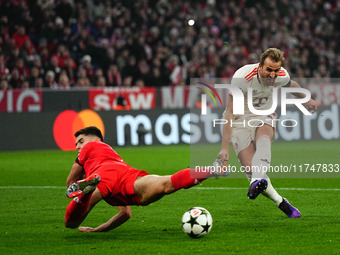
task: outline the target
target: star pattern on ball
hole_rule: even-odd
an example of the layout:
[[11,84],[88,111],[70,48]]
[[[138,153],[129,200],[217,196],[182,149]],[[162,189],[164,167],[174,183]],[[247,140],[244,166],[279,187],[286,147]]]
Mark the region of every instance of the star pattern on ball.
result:
[[191,231],[188,235],[192,238],[194,238],[198,237],[199,234],[195,234]]
[[202,225],[203,229],[202,233],[205,232],[207,232],[208,234],[209,230],[209,229],[211,225],[210,225],[207,221],[205,225]]
[[198,218],[194,217],[193,218],[190,214],[190,220],[186,222],[191,224],[191,229],[195,224],[199,225],[196,219]]

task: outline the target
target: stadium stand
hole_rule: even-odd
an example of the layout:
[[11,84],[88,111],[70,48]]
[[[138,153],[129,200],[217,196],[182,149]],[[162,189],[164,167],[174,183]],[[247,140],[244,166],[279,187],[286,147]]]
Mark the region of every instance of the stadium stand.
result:
[[[146,0],[142,1],[124,0],[58,0],[0,0],[0,69],[1,89],[34,88],[68,89],[73,87],[106,86],[165,86],[190,85],[190,77],[231,77],[235,70],[246,63],[257,62],[261,52],[268,47],[278,47],[286,53],[285,67],[294,77],[321,78],[329,77],[334,78],[340,76],[340,9],[339,2],[335,0],[320,0],[316,1],[304,0],[260,1],[243,0],[219,1],[212,0],[190,1]],[[196,20],[193,26],[188,25],[188,19]]]

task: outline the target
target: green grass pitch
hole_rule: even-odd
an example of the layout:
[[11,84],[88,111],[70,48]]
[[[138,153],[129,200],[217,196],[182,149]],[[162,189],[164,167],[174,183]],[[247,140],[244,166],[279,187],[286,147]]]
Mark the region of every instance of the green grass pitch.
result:
[[[104,233],[82,233],[78,231],[64,228],[63,221],[66,206],[70,200],[65,195],[65,181],[77,152],[49,151],[32,151],[28,152],[6,152],[0,153],[1,184],[0,189],[0,254],[225,254],[340,254],[340,195],[339,178],[273,178],[272,182],[282,196],[286,197],[302,212],[301,219],[289,219],[269,200],[260,195],[254,202],[247,199],[246,195],[249,183],[246,178],[209,179],[195,188],[179,191],[160,200],[146,207],[136,206],[132,207],[132,218],[117,229]],[[186,145],[162,146],[116,148],[117,152],[132,166],[156,174],[164,175],[173,173],[190,165],[190,146]],[[272,164],[291,163],[340,163],[340,152],[339,141],[319,141],[317,142],[277,142],[272,145]],[[194,206],[201,206],[209,210],[213,218],[213,227],[208,235],[199,239],[191,239],[181,230],[181,218],[184,212]],[[94,227],[108,220],[118,210],[101,201],[92,211],[82,225]],[[218,152],[214,149],[209,149],[212,160]],[[233,153],[230,163],[238,164]]]

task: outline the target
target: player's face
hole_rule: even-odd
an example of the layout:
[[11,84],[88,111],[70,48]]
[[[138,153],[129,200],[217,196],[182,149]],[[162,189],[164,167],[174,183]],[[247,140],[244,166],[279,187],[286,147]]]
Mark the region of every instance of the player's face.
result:
[[259,70],[260,78],[265,85],[269,86],[273,85],[274,82],[278,75],[281,68],[281,61],[277,62],[275,62],[268,57],[268,58],[265,59],[264,64],[263,66],[259,65]]
[[83,134],[79,135],[76,139],[76,149],[79,153],[81,150],[85,145],[86,144],[91,141],[93,141],[93,137],[91,136],[87,136]]

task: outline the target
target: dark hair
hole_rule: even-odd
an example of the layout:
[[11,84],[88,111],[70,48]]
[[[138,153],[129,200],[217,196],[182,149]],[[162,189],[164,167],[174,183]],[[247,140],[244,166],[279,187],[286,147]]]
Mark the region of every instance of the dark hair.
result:
[[93,135],[98,137],[103,143],[103,136],[101,132],[97,127],[93,126],[88,126],[90,127],[87,127],[77,131],[74,135],[76,137],[77,137],[82,134],[87,135],[85,136],[89,135]]
[[272,61],[277,62],[283,62],[285,58],[284,57],[284,52],[276,48],[270,48],[263,52],[260,58],[260,62],[263,67],[266,58],[269,57]]

